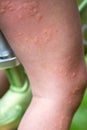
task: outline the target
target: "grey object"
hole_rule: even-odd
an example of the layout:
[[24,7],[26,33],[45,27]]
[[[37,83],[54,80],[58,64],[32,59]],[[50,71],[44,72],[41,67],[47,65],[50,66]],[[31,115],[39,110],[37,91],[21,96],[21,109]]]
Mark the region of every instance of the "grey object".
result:
[[16,66],[20,64],[13,51],[9,45],[8,42],[2,32],[0,30],[0,69],[5,69],[10,68]]

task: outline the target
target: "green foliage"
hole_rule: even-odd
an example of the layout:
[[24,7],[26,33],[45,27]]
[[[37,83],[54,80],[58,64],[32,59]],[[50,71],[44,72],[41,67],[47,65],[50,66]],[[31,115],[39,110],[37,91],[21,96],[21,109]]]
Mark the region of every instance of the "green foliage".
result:
[[78,5],[80,5],[83,1],[84,0],[77,0]]

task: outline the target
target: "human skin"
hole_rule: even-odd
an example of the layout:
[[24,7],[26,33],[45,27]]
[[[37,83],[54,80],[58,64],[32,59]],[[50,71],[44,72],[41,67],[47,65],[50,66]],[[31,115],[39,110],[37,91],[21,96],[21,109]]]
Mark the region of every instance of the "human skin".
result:
[[8,80],[4,71],[0,71],[0,98],[4,95],[7,90],[8,90],[9,84]]
[[32,101],[23,118],[21,122],[18,130],[69,130],[71,121],[73,116],[79,105],[82,99],[86,86],[87,81],[86,77],[87,75],[86,68],[84,60],[83,48],[82,43],[82,35],[81,30],[80,19],[77,7],[76,0],[36,0],[16,0],[18,1],[12,0],[7,1],[3,0],[0,0],[0,27],[17,56],[20,60],[23,65],[30,80],[33,96]]

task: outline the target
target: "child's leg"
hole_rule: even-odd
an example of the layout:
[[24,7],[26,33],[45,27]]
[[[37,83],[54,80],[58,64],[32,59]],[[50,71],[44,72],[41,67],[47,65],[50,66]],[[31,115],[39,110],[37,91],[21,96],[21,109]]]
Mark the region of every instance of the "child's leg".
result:
[[80,20],[76,4],[76,0],[36,0],[16,0],[18,1],[9,0],[6,4],[6,0],[0,0],[0,6],[1,11],[0,18],[0,25],[3,32],[7,38],[12,47],[23,64],[30,79],[33,94],[33,98],[31,104],[26,113],[20,125],[19,130],[69,130],[70,123],[73,115],[80,103],[86,86],[86,76],[87,76],[85,63],[84,62],[84,58],[82,44],[82,37],[80,24]]

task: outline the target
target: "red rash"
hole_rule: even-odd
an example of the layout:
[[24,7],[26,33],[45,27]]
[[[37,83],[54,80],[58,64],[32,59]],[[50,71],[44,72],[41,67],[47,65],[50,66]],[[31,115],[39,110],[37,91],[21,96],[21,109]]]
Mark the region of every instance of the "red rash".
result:
[[0,0],[0,27],[18,57],[25,68],[31,83],[31,86],[33,94],[33,98],[31,104],[28,109],[25,115],[19,128],[19,130],[70,130],[70,124],[73,115],[80,103],[83,96],[87,81],[87,77],[86,66],[84,60],[84,56],[82,42],[82,35],[81,30],[80,19],[77,7],[75,0],[16,0],[10,0],[6,6],[6,0]]

